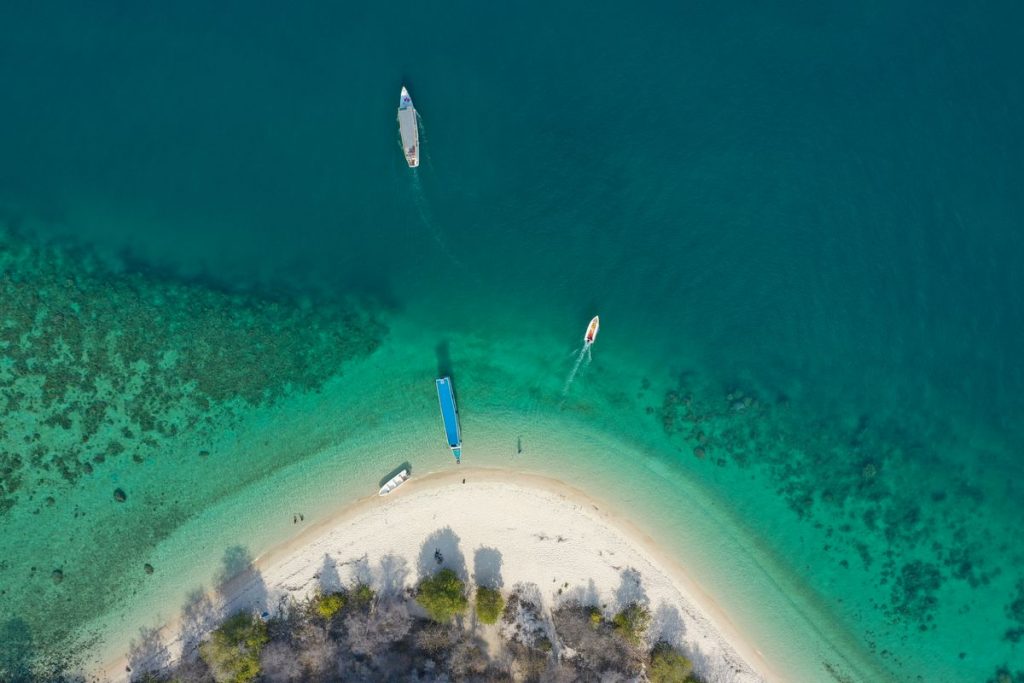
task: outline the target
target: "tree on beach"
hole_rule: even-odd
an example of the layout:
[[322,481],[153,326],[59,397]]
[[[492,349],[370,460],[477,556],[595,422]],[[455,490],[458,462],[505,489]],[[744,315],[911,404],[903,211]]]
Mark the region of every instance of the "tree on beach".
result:
[[415,645],[421,651],[434,658],[451,648],[459,639],[461,632],[453,625],[446,623],[436,623],[424,620],[426,625],[421,627],[415,634]]
[[359,609],[368,609],[376,598],[376,592],[368,585],[364,583],[357,583],[349,593],[349,599],[353,606]]
[[478,587],[476,597],[476,610],[477,616],[480,622],[486,624],[492,624],[496,623],[504,608],[504,600],[499,590],[486,587]]
[[303,667],[296,651],[290,643],[282,641],[268,643],[261,652],[261,668],[263,677],[270,681],[301,681],[303,674]]
[[651,621],[651,615],[649,609],[639,603],[633,602],[628,605],[614,617],[612,621],[616,631],[633,646],[639,646],[642,642],[643,637]]
[[199,649],[200,655],[209,667],[214,678],[219,683],[245,683],[256,679],[260,673],[260,656],[263,646],[268,642],[267,627],[265,623],[247,612],[241,612],[229,618],[212,632],[210,639],[202,643]]
[[454,616],[464,613],[468,603],[465,593],[465,585],[452,570],[446,568],[429,577],[422,580],[418,587],[416,600],[428,613],[432,619],[438,622],[449,622]]
[[485,675],[491,663],[485,651],[486,645],[478,639],[462,637],[451,649],[447,668],[454,680],[493,680],[497,677],[486,678]]
[[314,680],[328,672],[335,663],[339,646],[332,638],[328,629],[316,624],[309,623],[300,627],[294,640],[298,655],[298,659],[306,676],[305,680]]
[[311,605],[316,614],[325,620],[330,621],[334,616],[338,612],[345,606],[347,597],[345,593],[341,592],[332,592],[328,593],[319,593],[315,595],[311,601]]
[[373,605],[369,610],[354,610],[344,620],[349,648],[355,655],[373,655],[405,637],[412,625],[412,619],[409,614],[407,604],[401,600],[386,600]]
[[[549,612],[543,608],[543,592],[534,584],[515,584],[506,595],[492,585],[474,586],[477,621],[452,618],[466,613],[470,596],[466,585],[452,569],[442,569],[421,579],[415,592],[382,589],[379,594],[368,585],[356,584],[332,593],[321,592],[303,601],[285,595],[266,622],[247,612],[229,616],[199,645],[200,658],[186,658],[146,680],[152,683],[168,682],[223,683],[290,683],[333,680],[405,680],[410,672],[417,671],[418,680],[469,680],[504,681],[648,680],[652,683],[687,683],[731,679],[735,671],[730,660],[721,662],[727,677],[720,678],[712,662],[703,662],[701,678],[694,673],[692,662],[667,640],[659,640],[651,650],[643,646],[652,617],[645,601],[622,602],[626,607],[609,619],[599,606],[568,598]],[[494,636],[499,640],[498,657],[492,657],[489,644]],[[498,623],[498,628],[481,631],[475,625]],[[413,598],[426,612],[429,618],[413,606]]]
[[693,663],[666,641],[661,641],[656,644],[651,653],[647,675],[652,683],[687,683],[693,680],[691,676],[693,669]]
[[594,611],[592,607],[582,605],[576,601],[568,601],[552,611],[553,627],[560,643],[576,652],[570,659],[580,672],[591,678],[599,678],[615,673],[627,679],[633,679],[641,673],[645,659],[617,630],[612,623],[602,619],[595,624],[593,617]]

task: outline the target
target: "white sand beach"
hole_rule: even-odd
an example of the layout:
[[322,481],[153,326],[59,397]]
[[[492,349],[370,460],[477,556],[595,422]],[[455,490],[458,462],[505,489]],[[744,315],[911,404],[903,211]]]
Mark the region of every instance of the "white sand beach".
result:
[[[170,624],[156,625],[148,640],[166,645],[163,650],[150,652],[155,662],[172,660],[196,643],[215,616],[244,609],[272,610],[285,595],[301,600],[322,585],[328,589],[360,580],[381,591],[397,591],[415,584],[425,574],[447,566],[468,580],[499,585],[507,592],[519,583],[537,585],[547,610],[570,598],[600,604],[609,616],[631,600],[646,600],[654,617],[649,640],[665,639],[682,648],[709,681],[784,681],[678,562],[660,552],[658,544],[623,515],[556,479],[492,469],[462,467],[453,471],[415,476],[390,496],[363,498],[330,518],[308,526],[287,542],[256,558],[254,566],[202,601],[210,618],[204,623],[197,605],[173,610],[184,615]],[[147,664],[140,642],[97,672],[104,680],[127,681],[129,660],[138,668]]]

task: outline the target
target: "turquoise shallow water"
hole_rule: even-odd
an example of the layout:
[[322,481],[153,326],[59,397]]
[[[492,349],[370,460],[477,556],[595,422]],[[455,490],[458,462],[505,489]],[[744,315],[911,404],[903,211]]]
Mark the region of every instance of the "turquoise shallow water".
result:
[[[190,569],[190,583],[208,583],[228,546],[241,542],[254,553],[289,534],[295,498],[314,516],[372,488],[382,474],[414,453],[426,469],[447,467],[430,382],[439,369],[456,377],[468,448],[488,463],[578,478],[611,502],[634,508],[748,631],[765,634],[765,649],[805,680],[983,680],[1024,669],[1024,573],[1021,475],[1024,303],[1021,299],[1023,153],[1020,9],[996,4],[982,9],[901,4],[758,7],[449,6],[303,10],[78,8],[55,5],[0,9],[0,80],[9,101],[0,115],[0,288],[1,587],[4,671],[56,652],[97,613],[114,622],[190,589],[167,579]],[[408,84],[422,116],[423,167],[410,173],[399,153],[394,113],[400,84]],[[604,325],[592,360],[565,396],[561,391],[585,323],[597,312]],[[510,461],[520,435],[526,452]]]

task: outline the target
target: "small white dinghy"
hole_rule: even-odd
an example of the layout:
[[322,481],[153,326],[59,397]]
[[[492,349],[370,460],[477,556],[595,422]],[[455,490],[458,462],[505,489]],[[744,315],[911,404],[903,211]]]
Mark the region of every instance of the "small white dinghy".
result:
[[382,486],[379,492],[379,496],[383,496],[387,495],[396,489],[408,480],[409,476],[407,470],[403,469],[401,471]]

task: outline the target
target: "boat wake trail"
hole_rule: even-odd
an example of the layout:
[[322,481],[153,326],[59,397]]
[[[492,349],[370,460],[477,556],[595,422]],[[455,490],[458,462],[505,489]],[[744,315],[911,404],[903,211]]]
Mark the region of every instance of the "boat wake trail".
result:
[[585,358],[588,365],[592,359],[591,350],[592,342],[585,342],[583,347],[579,351],[573,366],[567,378],[563,388],[562,395],[563,399],[567,396],[568,392],[578,373]]
[[419,217],[429,233],[441,251],[452,263],[461,268],[465,265],[456,257],[444,239],[433,218],[419,174],[419,169],[413,168],[412,173],[412,184],[413,200]]

